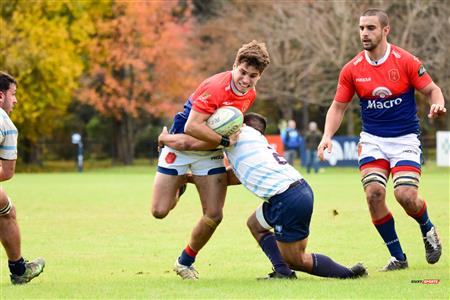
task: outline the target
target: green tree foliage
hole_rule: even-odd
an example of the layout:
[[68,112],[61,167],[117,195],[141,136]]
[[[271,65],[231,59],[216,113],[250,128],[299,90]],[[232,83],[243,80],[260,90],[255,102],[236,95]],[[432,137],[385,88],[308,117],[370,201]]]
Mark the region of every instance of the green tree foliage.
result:
[[[2,69],[16,77],[19,83],[19,88],[17,94],[18,104],[12,116],[13,120],[19,129],[22,146],[28,145],[29,149],[21,148],[22,152],[36,148],[37,142],[52,135],[56,129],[62,126],[62,120],[68,106],[72,99],[72,93],[78,86],[78,78],[83,70],[83,62],[80,53],[89,33],[93,28],[89,15],[84,12],[89,5],[73,1],[47,1],[1,1],[1,9],[0,28],[1,32],[0,45],[1,52],[0,59],[0,65]],[[30,151],[25,160],[32,160],[37,158]]]

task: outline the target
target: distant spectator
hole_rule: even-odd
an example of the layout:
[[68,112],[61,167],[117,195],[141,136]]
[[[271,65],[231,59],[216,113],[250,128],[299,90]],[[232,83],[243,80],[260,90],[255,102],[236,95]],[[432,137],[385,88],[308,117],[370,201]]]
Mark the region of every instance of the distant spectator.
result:
[[306,163],[307,173],[310,173],[312,167],[316,173],[318,173],[319,167],[317,155],[317,147],[321,140],[321,132],[318,130],[316,122],[310,122],[308,126],[308,130],[305,135],[306,151]]
[[303,139],[300,134],[296,128],[296,122],[293,120],[289,120],[287,128],[281,132],[281,138],[283,143],[284,149],[284,156],[290,165],[293,165],[294,160],[297,154],[300,159],[300,151],[303,141]]

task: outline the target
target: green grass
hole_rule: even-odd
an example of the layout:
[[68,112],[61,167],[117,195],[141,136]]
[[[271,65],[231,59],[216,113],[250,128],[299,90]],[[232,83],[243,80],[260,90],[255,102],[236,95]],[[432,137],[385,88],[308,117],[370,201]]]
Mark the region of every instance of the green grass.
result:
[[[1,184],[17,207],[22,236],[23,253],[28,259],[43,255],[48,263],[43,274],[26,286],[12,286],[9,281],[5,251],[1,251],[0,299],[59,298],[101,298],[218,299],[253,299],[322,298],[337,299],[356,298],[449,299],[449,169],[438,168],[427,165],[424,169],[420,192],[426,198],[431,219],[437,226],[443,243],[444,253],[436,265],[427,265],[418,225],[401,210],[389,189],[388,203],[394,215],[399,236],[410,263],[409,270],[381,274],[377,270],[387,263],[389,254],[371,223],[356,169],[329,169],[317,175],[305,176],[315,191],[315,205],[308,250],[328,255],[342,264],[349,265],[362,260],[369,268],[369,277],[358,280],[325,279],[300,273],[298,281],[257,282],[255,278],[270,272],[270,264],[246,228],[246,219],[261,202],[240,186],[230,187],[225,207],[224,220],[207,246],[199,253],[196,265],[202,279],[197,282],[182,281],[171,270],[174,261],[187,242],[194,224],[202,214],[196,190],[191,185],[176,208],[163,220],[154,219],[149,213],[154,167],[125,167],[91,171],[83,173],[18,174],[11,181]],[[411,280],[441,279],[438,285],[411,284]]]

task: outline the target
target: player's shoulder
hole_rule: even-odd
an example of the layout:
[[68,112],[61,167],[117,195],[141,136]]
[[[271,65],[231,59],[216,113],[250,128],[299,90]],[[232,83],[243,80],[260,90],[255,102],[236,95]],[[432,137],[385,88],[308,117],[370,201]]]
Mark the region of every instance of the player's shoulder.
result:
[[361,51],[345,64],[342,69],[344,71],[350,71],[360,66],[364,61],[365,60],[364,51]]
[[205,88],[212,89],[212,90],[216,89],[220,90],[230,84],[231,78],[231,71],[224,71],[226,72],[219,73],[212,76],[203,81],[204,82],[200,85]]
[[391,58],[396,60],[403,61],[407,62],[413,60],[419,61],[417,57],[416,57],[412,54],[406,50],[402,48],[395,45],[391,44]]

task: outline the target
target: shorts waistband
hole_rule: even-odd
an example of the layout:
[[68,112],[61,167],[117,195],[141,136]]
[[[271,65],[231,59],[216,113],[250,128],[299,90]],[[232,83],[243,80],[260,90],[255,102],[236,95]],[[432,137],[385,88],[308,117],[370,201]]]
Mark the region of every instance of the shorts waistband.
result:
[[303,183],[304,181],[304,179],[299,179],[301,180],[298,180],[289,185],[288,189],[292,188]]
[[296,181],[292,183],[291,183],[287,189],[280,193],[275,195],[268,199],[269,202],[275,198],[279,197],[285,193],[286,193],[292,188],[294,188],[304,183],[306,181],[303,179],[301,179]]

